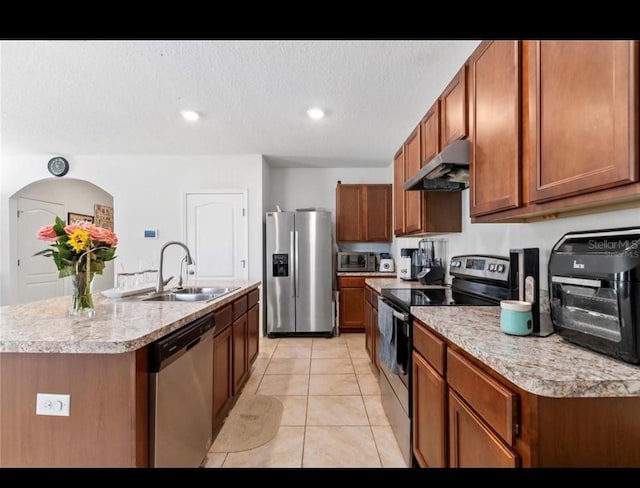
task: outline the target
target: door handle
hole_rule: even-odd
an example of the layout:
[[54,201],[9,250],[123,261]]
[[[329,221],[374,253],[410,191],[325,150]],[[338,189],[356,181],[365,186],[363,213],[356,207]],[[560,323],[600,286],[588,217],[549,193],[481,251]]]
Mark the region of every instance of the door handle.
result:
[[292,293],[291,297],[294,298],[296,297],[296,285],[295,266],[296,254],[295,256],[294,237],[294,233],[292,230],[290,233],[290,245],[289,249],[291,254],[291,266],[293,266],[293,282]]
[[239,261],[242,263],[242,267],[245,268],[246,266],[246,259],[245,261],[244,259]]
[[299,290],[298,286],[299,280],[299,266],[298,261],[299,255],[298,257],[299,243],[299,234],[296,230],[295,235],[295,259],[294,263],[295,269],[294,268],[295,274],[295,294],[297,298],[299,295]]

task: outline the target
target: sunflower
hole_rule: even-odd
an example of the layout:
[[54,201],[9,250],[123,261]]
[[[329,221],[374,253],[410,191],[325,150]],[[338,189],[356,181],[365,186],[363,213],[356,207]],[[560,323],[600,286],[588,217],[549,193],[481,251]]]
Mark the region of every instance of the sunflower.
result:
[[90,233],[88,231],[81,229],[76,229],[69,235],[68,244],[71,247],[77,252],[84,250],[87,246],[89,242],[90,237]]

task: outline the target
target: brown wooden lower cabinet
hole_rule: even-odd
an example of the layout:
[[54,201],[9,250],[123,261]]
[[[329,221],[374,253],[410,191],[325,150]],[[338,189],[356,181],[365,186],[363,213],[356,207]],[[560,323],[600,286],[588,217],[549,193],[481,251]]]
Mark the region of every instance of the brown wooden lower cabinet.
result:
[[520,464],[518,455],[511,449],[495,434],[488,428],[481,418],[456,395],[454,391],[450,389],[448,398],[449,404],[449,467],[498,468],[516,467]]
[[419,320],[413,319],[413,397],[412,440],[414,457],[420,467],[442,466],[456,467],[640,467],[640,449],[636,448],[640,440],[640,397],[553,398],[536,395],[517,386]]
[[232,328],[229,326],[214,336],[213,377],[213,432],[216,433],[221,426],[224,418],[228,412],[232,404],[233,390],[232,384],[233,380],[232,371],[233,343]]
[[365,328],[365,277],[346,277],[338,276],[339,298],[339,324],[340,332],[364,332]]
[[247,363],[246,347],[247,323],[247,314],[244,314],[236,320],[235,320],[232,326],[233,330],[233,394],[235,395],[239,392],[248,372]]

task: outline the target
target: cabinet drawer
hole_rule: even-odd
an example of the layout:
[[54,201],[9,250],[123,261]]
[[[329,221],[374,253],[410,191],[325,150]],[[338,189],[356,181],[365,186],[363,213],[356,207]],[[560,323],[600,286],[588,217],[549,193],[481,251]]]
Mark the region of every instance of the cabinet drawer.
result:
[[449,386],[455,390],[483,419],[491,427],[510,445],[513,446],[515,436],[517,419],[517,395],[482,371],[461,355],[448,348],[447,353],[447,378]]
[[250,308],[258,303],[260,294],[259,289],[253,289],[255,290],[251,290],[248,294],[248,302],[247,307]]
[[233,319],[234,321],[247,311],[247,305],[248,301],[247,299],[247,295],[245,295],[240,298],[236,299],[232,304],[233,308]]
[[339,288],[365,288],[365,277],[339,277]]
[[429,363],[440,375],[444,376],[445,372],[445,366],[446,344],[432,333],[428,331],[425,325],[415,319],[413,322],[413,348],[426,359]]
[[214,311],[215,319],[216,332],[215,333],[216,335],[220,333],[227,327],[232,323],[232,306],[233,305],[229,304]]

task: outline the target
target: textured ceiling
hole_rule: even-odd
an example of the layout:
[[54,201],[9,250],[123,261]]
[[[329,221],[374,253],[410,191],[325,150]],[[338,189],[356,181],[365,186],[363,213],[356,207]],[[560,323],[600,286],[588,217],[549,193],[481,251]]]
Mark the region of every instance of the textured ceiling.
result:
[[[395,151],[479,42],[474,40],[302,41],[273,40],[217,41],[90,41],[3,41],[1,45],[2,147],[3,153],[96,154],[263,154],[273,166],[344,167],[389,166]],[[328,112],[324,120],[314,121],[306,117],[306,109],[317,104]],[[183,109],[197,110],[203,117],[196,123],[186,123],[178,113]]]

